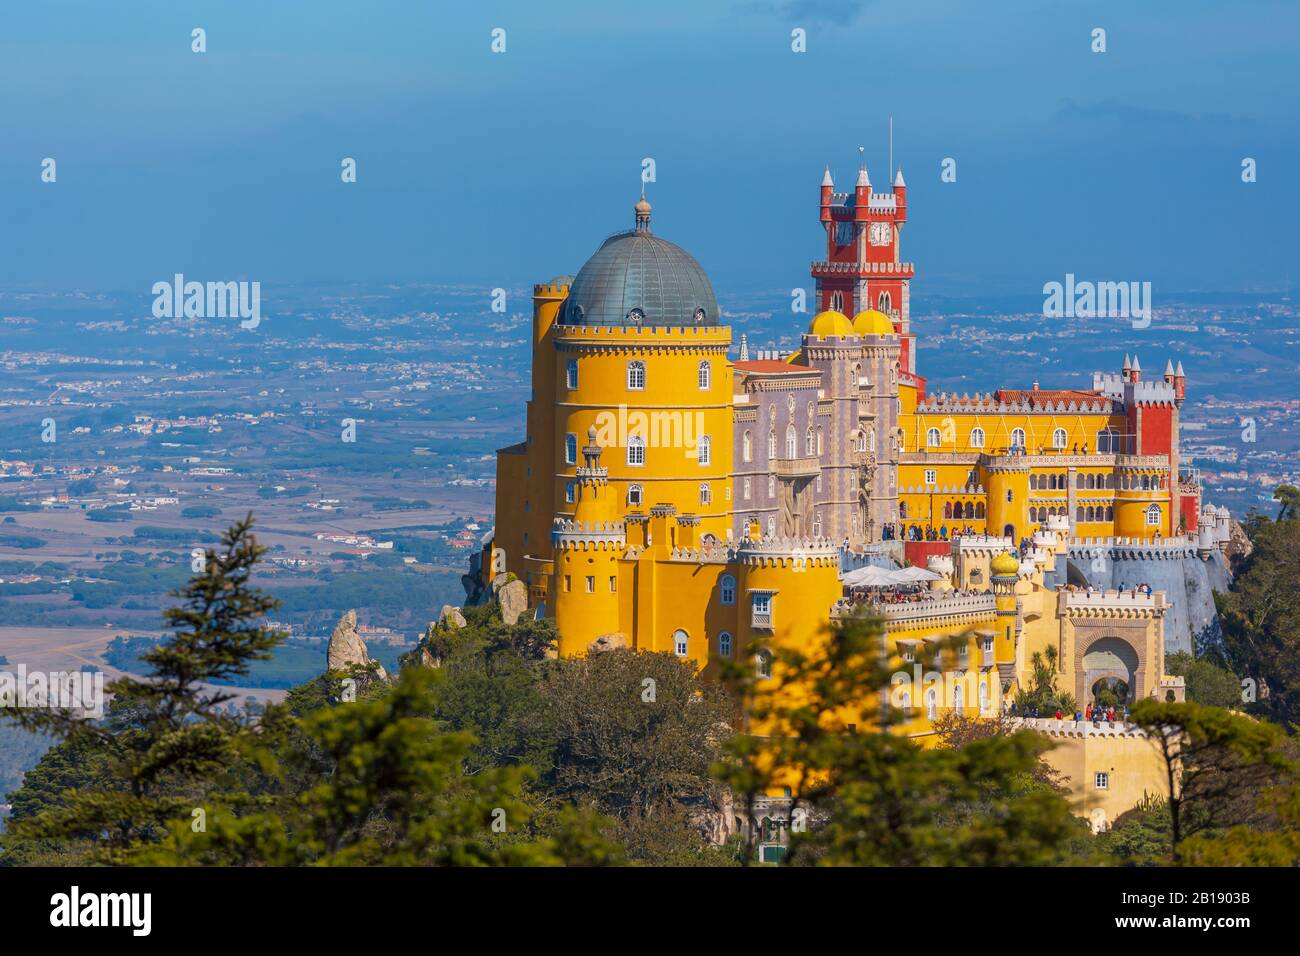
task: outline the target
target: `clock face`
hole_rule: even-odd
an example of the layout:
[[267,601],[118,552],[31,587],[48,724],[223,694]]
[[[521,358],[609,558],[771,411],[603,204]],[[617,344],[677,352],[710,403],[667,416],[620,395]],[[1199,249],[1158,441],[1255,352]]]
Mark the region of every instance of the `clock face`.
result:
[[874,222],[870,224],[869,239],[872,245],[879,246],[888,245],[892,240],[892,224],[885,222]]

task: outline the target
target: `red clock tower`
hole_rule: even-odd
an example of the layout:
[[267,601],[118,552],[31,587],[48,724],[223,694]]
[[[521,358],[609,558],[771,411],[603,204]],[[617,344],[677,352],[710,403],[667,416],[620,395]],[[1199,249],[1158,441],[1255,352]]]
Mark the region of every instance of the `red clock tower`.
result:
[[897,172],[891,193],[873,193],[865,164],[859,170],[854,191],[837,193],[828,167],[820,189],[820,218],[826,233],[826,259],[813,262],[810,270],[816,285],[817,311],[833,309],[851,318],[859,312],[873,308],[887,315],[902,338],[900,353],[901,372],[915,374],[914,338],[910,332],[910,281],[914,274],[914,265],[900,260],[901,231],[906,219],[906,185],[900,168]]

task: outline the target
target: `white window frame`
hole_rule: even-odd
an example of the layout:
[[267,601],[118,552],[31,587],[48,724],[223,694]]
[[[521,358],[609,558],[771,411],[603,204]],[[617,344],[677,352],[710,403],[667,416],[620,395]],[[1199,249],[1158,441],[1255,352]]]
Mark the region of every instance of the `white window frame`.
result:
[[680,658],[686,658],[689,653],[689,635],[684,629],[676,629],[672,634],[673,642],[674,654]]
[[979,427],[973,427],[970,433],[970,447],[975,448],[983,448],[985,445],[985,433],[983,429]]
[[632,360],[627,363],[627,390],[641,391],[645,390],[646,384],[646,367],[644,362],[640,360]]
[[1015,428],[1011,433],[1011,447],[1024,449],[1026,446],[1026,434],[1024,430],[1020,428]]
[[570,390],[574,390],[578,388],[579,382],[578,363],[576,359],[571,359],[566,362],[566,387]]
[[924,484],[928,486],[933,486],[937,484],[937,469],[925,469],[924,474]]
[[633,484],[628,487],[627,499],[629,506],[640,506],[643,502],[643,490],[641,484]]
[[930,427],[926,433],[926,447],[938,447],[942,445],[942,436],[940,430],[936,427]]
[[1054,429],[1052,438],[1053,442],[1053,448],[1057,450],[1064,450],[1068,445],[1068,432],[1063,428],[1058,427]]
[[697,386],[700,391],[707,391],[711,389],[711,363],[707,360],[702,360],[699,364],[697,374]]
[[576,433],[566,433],[565,438],[565,463],[569,465],[575,465],[577,462],[578,446],[578,437]]
[[1146,518],[1146,525],[1150,527],[1157,527],[1161,526],[1163,519],[1162,510],[1158,504],[1152,504],[1145,510]]
[[708,467],[711,463],[711,436],[705,435],[697,438],[697,462],[700,467]]
[[1094,788],[1101,790],[1109,790],[1109,772],[1096,772],[1094,775]]
[[640,435],[633,435],[628,438],[626,453],[626,464],[630,467],[644,467],[646,463],[646,446],[645,441]]

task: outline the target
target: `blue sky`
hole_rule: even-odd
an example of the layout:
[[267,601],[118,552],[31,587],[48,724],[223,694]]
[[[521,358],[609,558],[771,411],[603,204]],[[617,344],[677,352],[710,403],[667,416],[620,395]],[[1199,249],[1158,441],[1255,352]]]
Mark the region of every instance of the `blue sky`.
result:
[[[720,289],[779,289],[807,283],[807,263],[822,251],[815,198],[824,163],[847,184],[863,144],[874,183],[886,182],[888,116],[895,117],[895,153],[911,188],[904,254],[918,265],[917,293],[1036,295],[1044,282],[1063,277],[1153,281],[1157,296],[1174,291],[1269,291],[1300,280],[1293,237],[1299,220],[1300,5],[1292,2],[856,2],[852,0],[460,3],[385,0],[44,2],[4,4],[0,17],[0,286],[131,290],[181,272],[198,279],[425,281],[517,287],[577,269],[607,233],[629,226],[643,156],[656,159],[658,180],[648,188],[657,232],[695,253]],[[342,157],[356,157],[359,182],[340,183]],[[206,28],[208,53],[190,53],[190,30]],[[58,183],[40,183],[40,161],[57,159]],[[791,28],[807,30],[808,53],[790,52]],[[1259,182],[1241,183],[1240,161],[1256,158]],[[489,52],[492,28],[506,29],[507,53]],[[1107,29],[1107,53],[1090,52],[1092,28]],[[944,157],[957,159],[957,183],[939,182]]]

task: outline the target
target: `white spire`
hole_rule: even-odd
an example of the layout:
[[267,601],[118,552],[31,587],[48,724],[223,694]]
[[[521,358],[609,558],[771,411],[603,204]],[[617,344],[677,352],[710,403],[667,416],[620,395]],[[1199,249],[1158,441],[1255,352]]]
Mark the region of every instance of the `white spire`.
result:
[[829,186],[833,187],[833,180],[828,166],[827,164],[821,184],[823,186]]
[[1185,376],[1182,364],[1180,359],[1177,365],[1175,373],[1176,377],[1185,377]]
[[860,166],[856,183],[856,187],[870,187],[870,182],[868,172],[865,163]]
[[1133,367],[1132,366],[1129,355],[1126,352],[1122,369],[1126,371],[1129,370]]
[[894,182],[894,187],[904,187],[906,186],[900,165],[898,169]]
[[1141,371],[1140,363],[1137,355],[1133,354],[1132,369],[1134,371]]
[[1172,360],[1167,360],[1166,368],[1164,374],[1166,376],[1170,376],[1174,375],[1174,369],[1172,364]]

